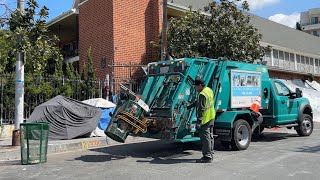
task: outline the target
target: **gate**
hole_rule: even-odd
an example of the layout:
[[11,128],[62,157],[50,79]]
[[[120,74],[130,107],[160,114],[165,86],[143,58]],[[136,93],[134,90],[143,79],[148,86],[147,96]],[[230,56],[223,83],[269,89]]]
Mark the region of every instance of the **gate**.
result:
[[109,66],[112,70],[111,80],[111,84],[110,91],[114,94],[119,94],[120,92],[120,84],[122,84],[129,88],[131,90],[136,93],[140,90],[140,86],[142,85],[144,73],[144,68],[147,66],[142,64],[137,64],[129,62],[130,63],[122,64],[117,64],[109,65]]

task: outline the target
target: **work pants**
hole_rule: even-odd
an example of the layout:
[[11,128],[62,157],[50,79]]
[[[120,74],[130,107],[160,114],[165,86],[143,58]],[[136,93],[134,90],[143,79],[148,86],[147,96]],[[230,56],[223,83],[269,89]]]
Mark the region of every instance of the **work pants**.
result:
[[202,151],[203,157],[208,158],[213,158],[214,150],[214,142],[213,129],[213,125],[209,122],[201,126],[200,133],[200,137],[202,144]]

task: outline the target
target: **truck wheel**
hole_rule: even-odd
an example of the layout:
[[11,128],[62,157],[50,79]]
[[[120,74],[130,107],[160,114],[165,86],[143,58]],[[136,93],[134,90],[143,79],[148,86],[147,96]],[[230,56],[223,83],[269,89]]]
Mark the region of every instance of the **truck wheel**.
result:
[[235,122],[233,126],[233,136],[231,141],[231,145],[233,150],[243,150],[247,149],[251,141],[251,130],[250,126],[246,120],[240,119]]
[[307,114],[303,114],[301,117],[299,124],[299,125],[296,130],[297,133],[301,136],[307,136],[311,135],[311,134],[313,131],[313,121],[311,116]]

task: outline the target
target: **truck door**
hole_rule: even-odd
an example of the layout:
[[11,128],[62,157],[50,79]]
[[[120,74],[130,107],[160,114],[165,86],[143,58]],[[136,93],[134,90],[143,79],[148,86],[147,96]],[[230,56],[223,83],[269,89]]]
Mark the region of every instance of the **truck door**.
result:
[[290,93],[291,93],[288,87],[284,85],[281,81],[273,81],[273,85],[275,93],[274,100],[274,109],[275,107],[274,113],[277,123],[279,123],[279,124],[292,122],[297,120],[297,103],[295,99],[290,99]]

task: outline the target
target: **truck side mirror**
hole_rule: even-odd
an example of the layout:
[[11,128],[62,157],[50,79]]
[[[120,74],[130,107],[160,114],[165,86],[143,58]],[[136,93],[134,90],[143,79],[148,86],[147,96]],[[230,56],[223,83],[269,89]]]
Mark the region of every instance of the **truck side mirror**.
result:
[[302,97],[302,91],[298,88],[296,88],[296,97],[298,98]]

